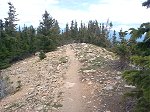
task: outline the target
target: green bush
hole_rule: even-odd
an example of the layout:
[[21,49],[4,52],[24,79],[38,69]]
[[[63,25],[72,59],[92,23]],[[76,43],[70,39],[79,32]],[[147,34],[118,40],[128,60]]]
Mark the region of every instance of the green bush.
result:
[[40,60],[45,59],[43,58],[47,58],[46,57],[45,53],[41,50],[39,56]]

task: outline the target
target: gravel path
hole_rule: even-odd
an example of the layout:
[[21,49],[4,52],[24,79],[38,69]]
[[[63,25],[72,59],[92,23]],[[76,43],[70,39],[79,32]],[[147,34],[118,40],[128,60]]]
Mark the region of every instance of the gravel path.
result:
[[81,86],[82,87],[81,83],[79,79],[79,73],[78,73],[81,67],[81,65],[77,58],[76,59],[75,54],[73,50],[72,48],[71,50],[71,46],[69,46],[66,51],[66,55],[68,56],[69,60],[70,63],[66,73],[64,76],[65,78],[65,82],[63,90],[64,92],[64,100],[62,104],[63,104],[62,111],[63,112],[84,112],[82,97],[82,90]]
[[34,56],[21,61],[14,64],[10,67],[1,71],[0,76],[4,78],[9,86],[4,89],[9,90],[13,93],[0,100],[0,112],[125,112],[130,110],[126,109],[132,104],[129,102],[126,104],[123,98],[123,94],[130,89],[135,87],[126,85],[120,74],[122,73],[114,68],[117,57],[112,53],[103,48],[95,46],[90,44],[81,43],[79,44],[72,44],[66,45],[59,47],[57,51],[47,53],[46,55],[47,57],[43,60],[39,60],[38,56]]

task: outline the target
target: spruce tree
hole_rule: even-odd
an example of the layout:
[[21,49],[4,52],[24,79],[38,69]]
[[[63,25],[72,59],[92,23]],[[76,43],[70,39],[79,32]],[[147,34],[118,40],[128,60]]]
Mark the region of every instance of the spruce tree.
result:
[[17,16],[19,14],[16,14],[16,9],[11,2],[8,2],[9,7],[8,16],[8,17],[3,19],[5,19],[5,29],[8,35],[9,33],[10,36],[14,36],[16,31],[16,25],[18,25],[14,22],[18,21]]
[[42,17],[43,21],[42,19],[42,23],[41,21],[40,24],[37,30],[38,36],[39,40],[40,38],[40,43],[39,43],[41,47],[39,48],[42,50],[45,52],[46,52],[56,49],[57,44],[56,42],[57,40],[56,35],[57,37],[60,31],[58,23],[55,19],[54,20],[46,10]]
[[114,48],[117,43],[117,40],[116,31],[114,30],[112,38],[112,45]]
[[[134,70],[125,71],[123,75],[123,76],[129,84],[136,86],[136,91],[133,91],[132,93],[137,100],[136,110],[134,111],[139,112],[149,112],[150,110],[150,23],[144,23],[137,29],[129,29],[133,31],[131,31],[132,36],[131,37],[132,42],[134,42],[134,49],[131,49],[132,54],[131,58],[132,66],[133,64],[136,68],[132,69]],[[146,3],[145,1],[143,5],[148,7],[149,9],[149,4],[150,4],[149,0]],[[137,41],[137,39],[142,37],[143,35],[144,37],[144,38],[141,42]]]

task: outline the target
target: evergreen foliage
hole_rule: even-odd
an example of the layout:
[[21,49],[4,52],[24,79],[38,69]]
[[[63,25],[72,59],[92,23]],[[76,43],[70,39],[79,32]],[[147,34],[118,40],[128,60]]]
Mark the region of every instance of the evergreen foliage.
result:
[[150,0],[148,0],[144,2],[143,3],[142,5],[147,7],[148,9],[150,6]]
[[77,42],[82,42],[94,44],[102,47],[106,47],[107,48],[111,46],[111,43],[109,39],[108,40],[108,35],[112,26],[112,23],[104,25],[103,23],[101,24],[99,24],[96,20],[94,21],[90,20],[88,23],[88,26],[87,26],[81,21],[80,25],[78,28],[78,23],[75,21],[71,21],[70,30],[69,27],[68,23],[66,24],[66,28],[63,34],[63,38],[67,41],[69,38],[69,42],[71,40]]
[[40,49],[44,50],[44,52],[52,51],[52,50],[56,49],[56,47],[58,43],[57,41],[59,37],[60,31],[60,30],[57,20],[53,19],[47,11],[44,12],[46,13],[44,13],[42,18],[43,20],[44,21],[40,22],[40,24],[37,30],[37,35],[41,41],[40,44],[39,42],[41,48]]
[[[120,41],[116,42],[115,32],[114,32],[113,36],[112,45],[113,52],[114,51],[119,55],[122,68],[126,69],[124,65],[128,65],[129,61],[133,67],[128,70],[124,71],[123,76],[127,83],[136,87],[136,90],[133,90],[131,93],[133,97],[137,100],[137,104],[135,110],[135,112],[149,112],[150,110],[150,24],[149,22],[147,23],[143,23],[139,28],[135,29],[136,28],[131,28],[129,29],[131,37],[129,40],[125,39],[127,32],[122,32],[122,30],[121,29],[119,33]],[[150,5],[150,1],[148,0],[147,1],[142,4],[142,5],[147,7],[148,9]],[[145,38],[141,41],[138,41],[136,40],[140,38]]]
[[42,52],[48,52],[56,49],[58,45],[62,45],[67,43],[78,42],[82,42],[94,44],[106,48],[111,47],[111,43],[109,39],[108,38],[110,30],[112,26],[112,23],[108,21],[107,22],[106,24],[102,23],[98,23],[98,21],[94,21],[90,20],[87,26],[83,23],[81,21],[80,25],[75,21],[71,21],[71,25],[67,24],[66,23],[66,28],[62,34],[61,34],[59,25],[58,21],[53,18],[46,10],[42,16],[42,19],[37,29],[35,29],[32,25],[28,27],[25,24],[23,27],[17,26],[16,22],[20,19],[17,19],[16,9],[11,2],[8,3],[9,7],[8,16],[5,20],[5,21],[0,20],[0,69],[8,67],[11,63],[25,58],[33,54],[42,50],[44,51]]
[[123,70],[124,69],[126,69],[129,63],[129,58],[131,54],[130,48],[131,49],[128,43],[129,43],[129,40],[125,39],[126,35],[127,35],[127,31],[123,32],[122,29],[121,29],[119,33],[119,35],[120,41],[117,41],[116,39],[116,35],[115,30],[112,38],[113,39],[112,42],[112,51],[116,53],[119,57],[120,61],[119,68]]
[[[133,43],[135,44],[131,44],[133,49],[131,49],[132,56],[130,57],[131,61],[131,62],[136,68],[137,69],[125,71],[123,74],[123,76],[129,84],[136,86],[136,93],[134,90],[134,97],[138,98],[137,99],[136,112],[149,112],[150,108],[150,34],[150,23],[144,23],[142,24],[141,24],[140,28],[136,29],[129,29],[133,31],[131,31],[132,36],[131,37],[132,43],[135,42]],[[139,37],[144,36],[144,38],[142,42],[139,42],[135,40],[139,38],[141,38]]]
[[44,14],[43,15],[43,21],[42,21],[37,29],[37,32],[36,30],[32,25],[28,27],[25,24],[24,27],[20,28],[20,25],[17,30],[17,26],[16,21],[18,21],[15,7],[13,5],[10,1],[8,4],[9,6],[8,17],[3,19],[5,19],[5,21],[2,21],[2,19],[0,19],[0,69],[3,69],[8,67],[14,62],[25,58],[41,50],[42,50],[45,52],[51,51],[55,49],[59,45],[60,29],[57,20],[53,19],[46,10]]
[[45,57],[46,59],[46,57],[45,53],[41,50],[39,54],[40,61],[41,59],[42,61]]

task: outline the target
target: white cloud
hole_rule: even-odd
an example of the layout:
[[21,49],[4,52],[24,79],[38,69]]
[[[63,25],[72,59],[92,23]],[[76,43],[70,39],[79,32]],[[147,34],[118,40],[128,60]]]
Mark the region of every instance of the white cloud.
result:
[[54,5],[58,4],[58,0],[0,0],[0,10],[2,10],[2,13],[0,13],[0,17],[4,17],[2,18],[9,16],[7,15],[8,9],[8,4],[6,4],[10,1],[11,1],[16,9],[16,13],[20,15],[16,16],[18,17],[20,21],[17,23],[22,25],[25,24],[31,24],[35,26],[38,26],[39,22],[40,19],[41,21],[42,15],[44,12],[44,11],[48,9],[48,6]]
[[[102,20],[108,18],[108,17],[114,22],[126,24],[140,24],[140,23],[149,21],[150,16],[149,13],[150,15],[150,10],[149,10],[144,7],[142,7],[142,2],[135,0],[106,0],[109,2],[105,2],[104,0],[100,2],[100,4],[97,4],[91,5],[89,9],[90,9],[90,13],[97,18],[102,18]],[[101,4],[102,2],[104,4]]]
[[[117,25],[114,24],[114,29],[118,29],[122,28],[126,30],[132,26],[130,25],[139,24],[140,24],[144,22],[148,22],[150,17],[150,9],[146,9],[146,7],[142,7],[142,2],[146,0],[142,0],[140,1],[134,0],[99,0],[99,3],[95,4],[94,3],[89,5],[85,4],[85,2],[84,1],[85,6],[89,6],[86,9],[82,10],[82,7],[78,9],[74,10],[68,7],[64,8],[60,7],[60,2],[60,0],[0,0],[0,9],[2,13],[0,13],[0,18],[8,17],[7,16],[8,7],[7,3],[8,1],[12,1],[12,2],[16,8],[17,13],[19,14],[18,18],[20,19],[19,24],[23,25],[24,23],[27,24],[31,24],[35,26],[35,27],[39,25],[39,20],[43,19],[42,18],[42,15],[46,9],[55,19],[57,19],[60,24],[60,27],[65,27],[66,22],[70,23],[72,19],[73,20],[76,20],[79,24],[80,25],[81,20],[86,23],[90,20],[97,20],[100,22],[106,22],[109,17],[113,23],[117,23]],[[63,0],[61,2],[64,1],[65,4],[66,0]]]

